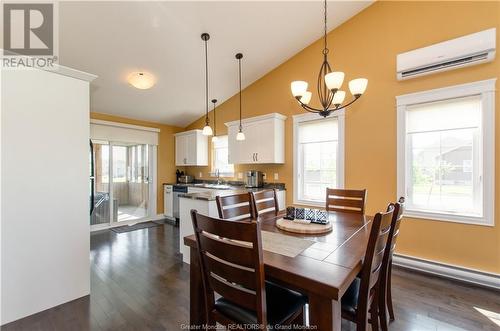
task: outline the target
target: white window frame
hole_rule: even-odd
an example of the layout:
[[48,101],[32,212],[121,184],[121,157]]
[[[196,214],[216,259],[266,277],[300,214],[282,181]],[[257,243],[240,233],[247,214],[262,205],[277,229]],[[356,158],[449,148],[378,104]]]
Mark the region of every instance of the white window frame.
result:
[[396,97],[397,109],[397,184],[398,196],[406,196],[407,184],[409,178],[406,170],[408,160],[406,156],[407,144],[406,137],[407,107],[418,104],[472,96],[481,96],[481,128],[480,137],[482,144],[482,176],[483,188],[482,195],[483,199],[482,212],[482,217],[477,217],[466,215],[406,209],[403,215],[412,218],[420,218],[430,220],[444,221],[487,226],[494,226],[495,181],[495,90],[496,78],[486,80],[403,95]]
[[[215,165],[215,147],[213,142],[211,145],[211,172],[208,174],[212,177],[217,177],[217,175]],[[233,163],[233,171],[231,172],[221,172],[219,173],[219,177],[234,177],[235,174],[234,165]],[[229,139],[229,135],[222,135],[217,137],[220,138],[225,137],[225,139]],[[229,161],[228,159],[228,164],[230,164]]]
[[[299,193],[298,191],[300,174],[299,173],[299,162],[298,139],[298,132],[300,123],[318,120],[322,118],[318,114],[310,113],[295,115],[293,117],[293,195],[294,204],[316,206],[324,206],[326,202],[322,202],[307,200],[302,200],[298,198]],[[344,109],[333,113],[329,118],[337,118],[338,124],[338,143],[336,171],[337,179],[336,177],[337,184],[337,188],[344,188],[344,168],[345,144],[344,140],[345,134],[345,114]],[[326,191],[325,196],[326,198]]]

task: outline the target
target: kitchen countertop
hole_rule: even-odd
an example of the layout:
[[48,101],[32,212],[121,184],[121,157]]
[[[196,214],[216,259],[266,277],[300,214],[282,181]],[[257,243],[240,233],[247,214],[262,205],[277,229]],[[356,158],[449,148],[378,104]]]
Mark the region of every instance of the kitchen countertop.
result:
[[[275,188],[275,187],[269,187],[270,185],[259,188],[247,188],[240,186],[235,186],[234,189],[216,190],[218,189],[208,189],[204,192],[188,193],[183,193],[179,194],[179,198],[185,198],[203,200],[210,201],[214,201],[216,198],[216,196],[224,196],[244,193],[253,192],[258,192],[263,190]],[[285,190],[282,188],[276,188],[278,190]]]

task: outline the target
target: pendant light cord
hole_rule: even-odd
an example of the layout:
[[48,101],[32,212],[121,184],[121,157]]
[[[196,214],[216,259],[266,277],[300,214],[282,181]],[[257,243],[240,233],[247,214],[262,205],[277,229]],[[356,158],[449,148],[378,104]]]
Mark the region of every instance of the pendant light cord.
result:
[[239,130],[241,133],[242,129],[242,94],[241,73],[241,59],[242,58],[238,59],[239,63],[239,113],[240,117]]
[[209,123],[208,112],[208,57],[207,44],[207,40],[205,40],[205,59],[206,77],[206,125],[210,124]]

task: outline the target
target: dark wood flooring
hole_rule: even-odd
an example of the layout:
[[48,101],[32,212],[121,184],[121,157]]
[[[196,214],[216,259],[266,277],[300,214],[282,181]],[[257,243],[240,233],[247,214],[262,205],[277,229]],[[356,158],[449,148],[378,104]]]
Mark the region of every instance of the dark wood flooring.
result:
[[[170,225],[156,227],[119,234],[109,231],[91,234],[91,295],[62,305],[3,326],[2,331],[23,330],[121,330],[182,330],[189,319],[189,267],[183,264],[178,251],[179,234],[178,229]],[[413,331],[500,330],[500,293],[495,291],[440,278],[395,268],[393,292],[396,317],[396,321],[390,324],[390,330]],[[344,321],[342,330],[355,330],[354,326]]]

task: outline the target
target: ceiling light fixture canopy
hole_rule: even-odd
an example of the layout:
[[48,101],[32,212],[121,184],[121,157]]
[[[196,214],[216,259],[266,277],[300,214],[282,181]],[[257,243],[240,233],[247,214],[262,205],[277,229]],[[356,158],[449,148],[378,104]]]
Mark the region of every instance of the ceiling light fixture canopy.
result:
[[242,93],[241,72],[241,60],[243,56],[243,54],[238,52],[235,56],[238,61],[238,65],[239,71],[238,69],[239,75],[239,131],[236,136],[236,140],[241,141],[245,140],[245,134],[243,133],[242,126]]
[[208,53],[207,49],[208,49],[207,45],[209,38],[210,40],[210,35],[207,33],[203,33],[200,38],[204,41],[205,51],[205,99],[206,107],[205,126],[203,127],[202,134],[206,136],[211,136],[213,133],[212,129],[209,124],[208,108],[209,108],[208,98],[209,88],[208,64]]
[[307,105],[311,102],[312,93],[307,90],[309,84],[304,81],[293,81],[291,84],[291,92],[302,108],[309,112],[316,113],[324,117],[328,116],[333,112],[347,107],[360,98],[365,91],[367,87],[368,80],[364,78],[360,78],[354,79],[349,82],[349,89],[354,99],[347,103],[343,104],[346,95],[345,91],[340,90],[344,80],[345,74],[339,71],[332,71],[328,59],[329,50],[327,46],[327,0],[324,0],[324,37],[323,60],[317,80],[317,88],[319,98],[322,108],[318,109]]
[[141,89],[148,89],[152,87],[155,83],[155,78],[152,74],[145,72],[134,72],[129,75],[127,79],[129,83],[130,84],[136,88]]
[[216,134],[216,107],[217,99],[212,99],[211,101],[213,104],[213,126],[214,124],[213,133],[212,142],[216,142],[218,139],[217,135]]

